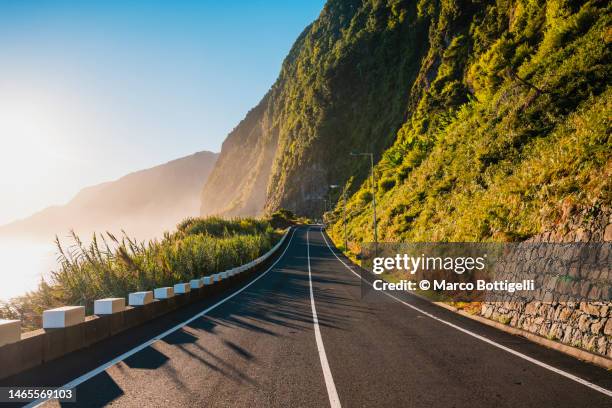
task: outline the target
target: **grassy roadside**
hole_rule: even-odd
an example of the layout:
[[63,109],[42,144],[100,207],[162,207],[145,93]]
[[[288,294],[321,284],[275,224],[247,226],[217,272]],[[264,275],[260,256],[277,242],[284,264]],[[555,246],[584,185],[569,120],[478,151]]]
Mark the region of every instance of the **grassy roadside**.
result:
[[57,239],[58,266],[47,279],[42,279],[37,289],[22,296],[0,303],[0,318],[21,320],[23,330],[31,330],[41,327],[42,311],[64,305],[85,305],[88,313],[92,313],[94,300],[107,297],[126,297],[128,293],[141,290],[150,290],[155,287],[167,286],[208,275],[247,263],[269,250],[283,236],[281,231],[292,221],[282,214],[278,214],[267,219],[237,218],[228,220],[215,217],[201,218],[189,218],[178,224],[176,230],[165,234],[162,239],[145,242],[137,242],[126,235],[117,237],[109,233],[94,235],[87,246],[76,234],[72,233],[72,245],[64,246]]

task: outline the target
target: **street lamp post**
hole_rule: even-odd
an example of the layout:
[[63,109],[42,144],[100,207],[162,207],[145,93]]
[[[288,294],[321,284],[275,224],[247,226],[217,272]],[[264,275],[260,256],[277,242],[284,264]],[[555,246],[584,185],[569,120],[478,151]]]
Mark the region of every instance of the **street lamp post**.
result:
[[324,215],[327,209],[327,201],[325,198],[321,197],[315,197],[313,198],[309,198],[312,200],[319,200],[323,201],[323,210],[321,217],[321,221],[323,225],[324,226],[325,226],[324,221]]
[[370,156],[371,170],[372,193],[373,217],[374,240],[375,246],[375,255],[377,255],[378,246],[377,233],[377,228],[376,205],[376,186],[375,181],[374,166],[373,153],[369,153],[365,152],[361,153],[351,152],[350,155],[353,156]]
[[327,212],[327,199],[325,198],[321,198],[323,201],[323,207],[322,220],[324,227],[325,225],[325,221],[324,217],[326,212]]
[[[344,239],[344,246],[345,250],[348,250],[347,228],[346,215],[346,191],[344,188],[342,192],[343,202],[343,219]],[[334,189],[339,187],[339,185],[330,185],[330,188]]]

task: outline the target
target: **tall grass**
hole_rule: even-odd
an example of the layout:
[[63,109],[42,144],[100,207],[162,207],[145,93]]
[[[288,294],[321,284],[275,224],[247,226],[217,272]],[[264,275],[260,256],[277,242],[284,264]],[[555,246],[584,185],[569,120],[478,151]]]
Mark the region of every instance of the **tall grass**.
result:
[[29,329],[40,327],[42,310],[65,305],[84,305],[91,312],[94,300],[106,297],[125,297],[130,292],[171,285],[219,272],[251,261],[269,250],[279,237],[268,221],[247,218],[227,220],[215,217],[203,218],[189,218],[179,224],[175,232],[165,234],[162,239],[145,242],[136,242],[125,233],[119,238],[110,233],[93,235],[90,243],[84,244],[78,235],[71,231],[70,245],[64,245],[56,238],[58,267],[46,280],[42,279],[38,289],[25,295],[0,304],[0,317],[21,319],[24,327]]

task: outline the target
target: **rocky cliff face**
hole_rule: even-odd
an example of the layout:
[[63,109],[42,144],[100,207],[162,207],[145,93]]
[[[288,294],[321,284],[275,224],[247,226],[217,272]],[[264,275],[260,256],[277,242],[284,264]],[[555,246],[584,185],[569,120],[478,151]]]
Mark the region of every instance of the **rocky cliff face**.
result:
[[[604,150],[611,136],[603,119],[610,111],[610,5],[603,1],[453,0],[329,0],[317,20],[301,33],[283,64],[278,79],[267,94],[226,139],[219,161],[202,193],[202,212],[232,215],[258,214],[284,207],[302,214],[320,216],[322,207],[321,198],[329,194],[329,184],[343,184],[353,177],[348,210],[350,241],[361,241],[370,236],[371,190],[376,189],[380,236],[388,240],[520,240],[542,231],[543,223],[558,216],[558,203],[569,196],[584,205],[609,200],[610,161]],[[372,187],[368,179],[369,164],[365,157],[349,157],[351,151],[375,153],[377,184]],[[328,220],[341,220],[341,209],[339,205]],[[334,223],[334,231],[341,232],[341,223]]]
[[377,1],[329,0],[318,19],[299,36],[284,62],[278,79],[264,98],[229,135],[223,146],[219,160],[202,194],[202,213],[240,214],[257,214],[282,207],[304,214],[319,215],[322,205],[320,198],[327,193],[329,184],[342,182],[355,175],[358,181],[368,176],[369,162],[362,158],[353,158],[349,154],[352,150],[373,152],[378,155],[393,142],[396,132],[405,119],[412,88],[415,83],[419,65],[427,46],[426,20],[418,19],[415,3],[406,1]]

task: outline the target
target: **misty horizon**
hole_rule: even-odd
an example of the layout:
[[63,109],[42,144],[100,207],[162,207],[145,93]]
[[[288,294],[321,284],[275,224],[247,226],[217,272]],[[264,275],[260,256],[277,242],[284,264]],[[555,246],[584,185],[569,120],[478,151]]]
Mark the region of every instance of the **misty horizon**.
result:
[[[117,182],[129,176],[150,170],[182,159],[192,155],[188,155],[183,157],[178,157],[162,163],[154,164],[152,166],[142,169],[137,169],[126,174],[118,176],[112,179],[103,180],[95,184],[86,185],[79,187],[75,194],[69,197],[65,200],[61,202],[55,202],[49,203],[44,206],[37,209],[32,212],[18,218],[10,219],[5,222],[0,222],[0,229],[16,222],[19,222],[29,218],[47,210],[68,205],[72,201],[85,191],[93,189]],[[220,151],[199,151],[192,154],[207,153],[211,153],[219,156]]]
[[[0,46],[4,50],[0,76],[0,129],[4,143],[0,156],[0,188],[4,192],[0,208],[0,226],[22,219],[51,206],[69,202],[82,189],[203,150],[219,152],[224,139],[274,82],[281,64],[294,39],[319,13],[323,2],[297,5],[274,2],[258,5],[246,2],[240,7],[249,12],[236,14],[233,6],[211,3],[158,4],[74,3],[55,5],[25,1],[0,5]],[[221,22],[231,19],[237,24],[232,29]],[[251,62],[243,65],[243,58],[249,58]]]

